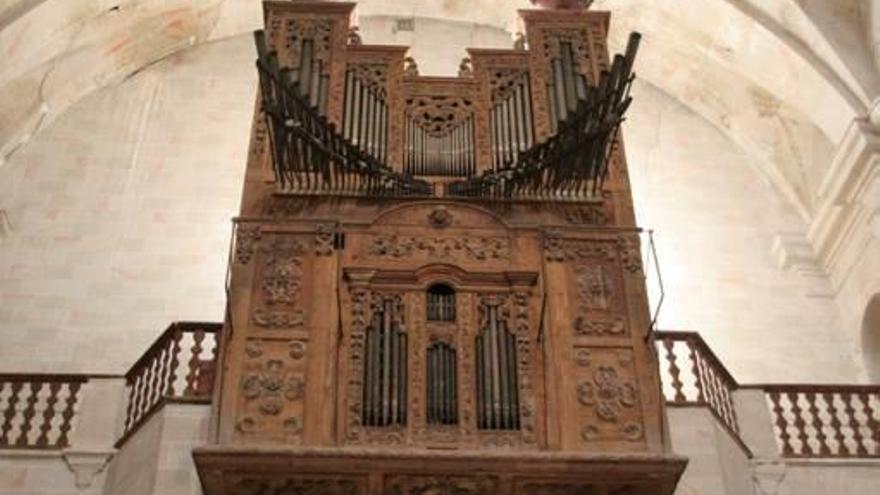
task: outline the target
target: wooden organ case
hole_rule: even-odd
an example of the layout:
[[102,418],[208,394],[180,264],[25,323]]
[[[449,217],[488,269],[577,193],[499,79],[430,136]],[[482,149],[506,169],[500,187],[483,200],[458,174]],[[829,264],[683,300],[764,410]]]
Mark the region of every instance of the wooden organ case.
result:
[[260,78],[240,216],[236,218],[211,444],[195,449],[193,454],[206,495],[359,494],[672,494],[686,460],[670,453],[650,324],[643,267],[619,125],[626,110],[638,37],[634,35],[626,53],[610,59],[606,43],[609,13],[586,10],[521,10],[526,39],[509,50],[471,49],[458,77],[420,77],[405,47],[364,44],[350,24],[354,3],[303,1],[265,1],[265,29],[255,34]]

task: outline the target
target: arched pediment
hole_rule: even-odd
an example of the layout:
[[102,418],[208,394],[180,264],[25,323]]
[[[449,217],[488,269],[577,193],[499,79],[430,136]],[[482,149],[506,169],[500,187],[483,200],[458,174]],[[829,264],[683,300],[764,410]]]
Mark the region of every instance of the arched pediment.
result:
[[393,206],[380,212],[372,221],[372,226],[419,227],[428,227],[438,231],[461,228],[466,225],[469,229],[507,230],[508,226],[497,214],[483,208],[474,205],[459,203],[438,201],[431,202],[407,203]]

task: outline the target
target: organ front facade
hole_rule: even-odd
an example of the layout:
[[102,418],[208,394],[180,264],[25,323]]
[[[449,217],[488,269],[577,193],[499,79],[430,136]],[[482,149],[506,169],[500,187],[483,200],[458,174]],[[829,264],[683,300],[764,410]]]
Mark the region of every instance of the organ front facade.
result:
[[620,126],[627,108],[638,36],[634,34],[624,54],[610,58],[606,43],[610,14],[587,10],[521,10],[524,37],[510,50],[470,49],[457,77],[424,77],[404,47],[366,44],[351,24],[354,3],[301,1],[265,1],[265,30],[255,34],[260,80],[240,215],[236,218],[227,289],[229,302],[220,349],[212,443],[193,453],[205,494],[672,494],[686,460],[670,453],[640,250]]

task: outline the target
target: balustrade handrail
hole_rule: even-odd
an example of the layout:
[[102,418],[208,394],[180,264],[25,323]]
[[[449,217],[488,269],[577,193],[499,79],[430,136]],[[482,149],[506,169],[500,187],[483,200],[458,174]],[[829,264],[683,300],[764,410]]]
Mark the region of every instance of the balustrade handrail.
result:
[[[751,457],[751,453],[740,437],[740,429],[733,400],[733,392],[740,386],[698,333],[691,332],[657,331],[654,336],[658,346],[661,376],[664,380],[664,396],[669,406],[704,406],[708,408],[747,454]],[[678,360],[685,360],[690,366],[680,368]],[[682,377],[682,371],[689,373],[686,378]],[[664,358],[668,365],[664,371]],[[678,351],[685,351],[684,356]],[[680,343],[686,349],[681,349]]]
[[84,374],[19,374],[1,373],[0,378],[0,396],[8,387],[9,393],[0,412],[0,448],[47,450],[59,450],[69,446],[69,435],[75,415],[79,392],[92,376]]
[[[666,401],[669,406],[706,406],[747,453],[748,449],[739,437],[740,432],[732,397],[735,390],[759,390],[763,392],[772,418],[780,456],[787,458],[880,458],[880,385],[772,383],[740,385],[698,333],[681,331],[659,331],[654,334],[658,348]],[[163,403],[170,401],[209,403],[212,394],[221,323],[179,322],[169,326],[124,376],[128,387],[128,401],[122,435],[115,445],[119,448]],[[124,378],[116,375],[37,373],[0,373],[0,396],[4,397],[0,407],[0,448],[59,450],[70,446],[69,435],[73,427],[81,390],[91,379]]]
[[[698,333],[692,332],[660,331],[655,334],[661,356],[661,374],[664,380],[664,394],[668,404],[674,406],[700,405],[708,407],[743,446],[731,394],[737,390],[758,390],[763,392],[772,421],[780,456],[788,458],[880,458],[880,385],[824,384],[739,384]],[[681,358],[692,365],[685,369],[678,365]],[[680,354],[682,344],[686,349],[686,354]],[[682,376],[683,371],[691,375],[686,378]],[[664,370],[663,357],[668,362]]]
[[[125,375],[128,392],[128,397],[122,435],[116,443],[117,447],[121,446],[161,405],[168,401],[199,402],[210,402],[217,364],[216,360],[222,324],[203,322],[177,322],[172,324],[156,340]],[[185,363],[185,373],[180,370],[181,362]]]

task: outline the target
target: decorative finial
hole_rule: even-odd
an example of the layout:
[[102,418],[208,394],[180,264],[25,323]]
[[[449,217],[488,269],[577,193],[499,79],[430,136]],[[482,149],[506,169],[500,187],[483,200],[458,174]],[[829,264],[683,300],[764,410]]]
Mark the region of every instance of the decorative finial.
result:
[[473,75],[472,62],[469,57],[464,57],[461,61],[458,70],[458,77],[469,77]]
[[404,75],[409,76],[418,76],[419,72],[417,64],[414,58],[410,57],[406,57],[404,60]]
[[350,26],[347,36],[347,45],[361,45],[363,42],[361,37],[359,33],[359,28],[356,26]]
[[525,35],[521,32],[517,32],[515,36],[514,42],[513,46],[514,50],[518,50],[522,51],[526,50],[526,40]]

